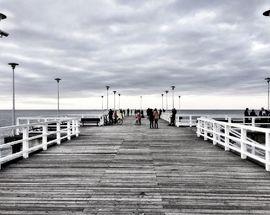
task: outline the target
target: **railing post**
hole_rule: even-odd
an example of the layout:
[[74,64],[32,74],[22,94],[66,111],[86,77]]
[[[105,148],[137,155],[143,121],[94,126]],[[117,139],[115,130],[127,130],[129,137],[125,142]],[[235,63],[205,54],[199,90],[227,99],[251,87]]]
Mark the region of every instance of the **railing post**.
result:
[[241,146],[241,159],[245,159],[247,158],[246,151],[247,150],[245,141],[246,141],[247,134],[247,130],[242,128],[241,129],[241,138],[240,142]]
[[23,141],[22,139],[23,143],[22,146],[23,154],[23,158],[28,158],[29,156],[29,127],[25,127],[22,129],[23,137]]
[[213,123],[213,145],[216,145],[217,143],[217,124],[215,123]]
[[198,119],[197,126],[197,137],[200,137],[201,135],[201,128],[202,124],[200,119]]
[[206,131],[208,126],[206,121],[204,121],[204,127],[203,125],[204,131],[204,140],[208,140],[207,135],[208,134],[207,131]]
[[76,124],[75,128],[76,127],[75,131],[76,129],[76,137],[80,136],[79,135],[79,124],[78,120],[75,120],[75,126]]
[[232,122],[232,118],[230,117],[228,117],[228,123],[231,123]]
[[252,117],[252,126],[256,127],[255,126],[255,117]]
[[192,127],[192,115],[190,115],[189,118],[189,126]]
[[58,145],[61,144],[61,127],[60,122],[55,123],[57,124],[56,127],[57,132],[56,133],[57,143]]
[[47,135],[48,129],[48,125],[43,125],[42,128],[42,144],[43,150],[47,150],[47,139],[48,133]]
[[76,129],[75,131],[76,125],[75,124],[75,120],[73,118],[72,123],[72,135],[75,135]]
[[266,132],[265,135],[265,149],[266,147],[265,156],[265,163],[266,161],[265,166],[266,171],[270,171],[270,154],[269,156],[270,148],[270,133]]
[[229,132],[230,134],[229,129],[231,128],[227,125],[225,125],[225,144],[224,148],[225,146],[225,151],[229,151]]
[[70,120],[68,120],[67,123],[67,139],[70,140],[71,140],[71,131]]

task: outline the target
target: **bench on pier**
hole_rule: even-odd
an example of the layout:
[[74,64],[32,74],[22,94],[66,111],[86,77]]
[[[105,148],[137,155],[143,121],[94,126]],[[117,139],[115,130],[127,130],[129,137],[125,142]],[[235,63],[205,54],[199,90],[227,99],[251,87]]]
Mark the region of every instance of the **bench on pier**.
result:
[[98,126],[101,120],[100,118],[96,117],[90,117],[92,118],[88,117],[86,118],[81,118],[81,123],[83,127],[85,124],[93,124],[94,123]]

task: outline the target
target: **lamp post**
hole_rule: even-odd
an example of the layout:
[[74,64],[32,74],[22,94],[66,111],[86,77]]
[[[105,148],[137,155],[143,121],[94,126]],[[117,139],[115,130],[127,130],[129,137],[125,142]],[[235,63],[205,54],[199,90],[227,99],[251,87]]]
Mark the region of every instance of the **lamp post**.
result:
[[142,96],[140,96],[140,113],[142,110]]
[[[1,30],[0,31],[0,37],[7,37],[9,34],[8,33]],[[6,19],[6,15],[5,15],[1,13],[0,14],[0,21],[4,19]]]
[[165,91],[166,95],[166,110],[168,110],[168,100],[167,95],[169,91],[167,90]]
[[13,86],[13,102],[12,117],[12,124],[14,125],[16,124],[15,119],[15,70],[16,66],[20,65],[16,63],[10,63],[7,65],[10,65],[12,69],[13,73],[12,78],[13,76],[12,80]]
[[114,95],[114,111],[115,109],[115,99],[116,91],[113,91]]
[[62,80],[59,78],[55,78],[55,80],[57,83],[57,117],[59,117],[59,103],[60,97],[59,82]]
[[179,111],[180,109],[180,100],[181,96],[178,96],[179,100]]
[[102,104],[102,112],[104,108],[103,107],[103,100],[104,96],[101,96]]
[[107,94],[107,112],[109,109],[109,103],[108,92],[110,88],[110,86],[106,86]]
[[268,104],[267,108],[268,106],[267,110],[269,111],[269,86],[270,78],[268,77],[264,79],[267,81],[268,87],[268,94],[267,99],[268,97],[267,102],[268,100],[267,104]]
[[172,110],[174,107],[174,92],[175,86],[171,86],[172,92]]
[[119,98],[119,102],[118,107],[119,105],[119,111],[120,109],[120,98],[121,94],[120,93],[118,94]]
[[164,108],[163,103],[163,98],[164,94],[163,93],[161,94],[162,98],[162,112]]

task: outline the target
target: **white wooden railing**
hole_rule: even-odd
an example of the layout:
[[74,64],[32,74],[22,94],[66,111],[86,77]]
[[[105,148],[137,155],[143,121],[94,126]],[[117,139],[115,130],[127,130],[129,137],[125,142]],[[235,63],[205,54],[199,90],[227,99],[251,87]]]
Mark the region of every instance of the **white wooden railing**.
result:
[[[264,164],[267,171],[270,171],[270,153],[269,155],[270,147],[270,129],[251,126],[235,123],[223,122],[208,118],[203,117],[198,119],[197,128],[197,137],[203,136],[204,140],[212,140],[214,145],[220,145],[224,147],[225,151],[233,150],[240,154],[242,159],[249,157]],[[264,136],[263,140],[259,141],[255,141],[254,138],[248,137],[248,134],[251,134],[255,132]]]
[[[61,119],[44,121],[41,119],[39,120],[43,122],[39,122],[26,124],[21,124],[14,126],[0,127],[0,168],[2,164],[20,157],[27,158],[29,157],[29,154],[40,149],[47,150],[48,146],[54,143],[60,145],[62,140],[65,139],[70,140],[72,136],[79,136],[79,120],[75,118],[59,118]],[[17,146],[17,150],[15,153],[12,149]]]
[[[186,126],[193,127],[197,125],[198,118],[202,117],[207,118],[215,119],[223,121],[225,121],[233,123],[239,123],[247,125],[258,126],[270,125],[270,116],[253,116],[245,117],[241,115],[234,115],[232,116],[228,115],[214,114],[210,115],[204,114],[206,115],[201,114],[201,115],[181,114],[176,114],[175,121],[175,125],[178,127],[182,126]],[[161,118],[168,122],[170,122],[171,113],[169,112],[164,112],[166,113],[162,113]]]

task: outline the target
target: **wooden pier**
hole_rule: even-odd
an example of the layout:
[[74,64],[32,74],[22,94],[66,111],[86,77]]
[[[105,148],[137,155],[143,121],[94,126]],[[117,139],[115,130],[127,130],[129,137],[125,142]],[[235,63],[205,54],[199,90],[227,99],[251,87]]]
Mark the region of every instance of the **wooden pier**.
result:
[[33,214],[37,215],[54,214],[60,215],[65,214],[83,215],[88,214],[124,214],[148,215],[205,214],[270,214],[270,173],[265,171],[264,168],[247,160],[242,160],[237,156],[201,139],[196,137],[195,131],[190,128],[183,128],[169,127],[165,121],[160,121],[160,129],[148,129],[148,122],[144,120],[142,126],[135,126],[133,118],[127,118],[122,126],[94,127],[81,127],[81,135],[77,138],[36,154],[31,157],[6,166],[0,173],[0,214]]

